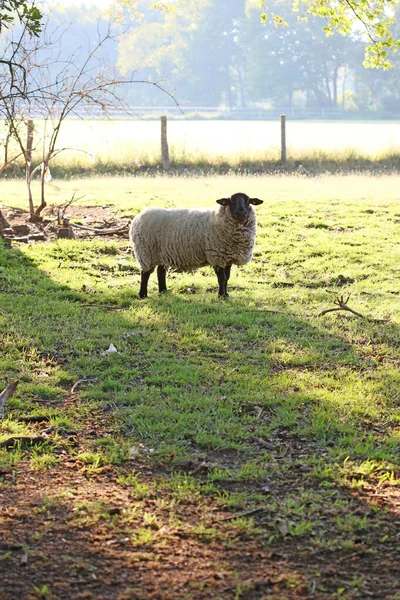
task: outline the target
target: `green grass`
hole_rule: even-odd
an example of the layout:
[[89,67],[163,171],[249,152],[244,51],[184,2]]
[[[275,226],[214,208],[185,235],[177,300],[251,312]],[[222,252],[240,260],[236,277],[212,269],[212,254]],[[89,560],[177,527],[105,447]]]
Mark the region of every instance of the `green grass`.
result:
[[[283,175],[275,176],[237,176],[184,177],[170,176],[146,177],[117,177],[105,176],[94,178],[72,177],[68,179],[55,179],[46,186],[46,197],[49,209],[70,201],[73,193],[78,200],[74,204],[84,206],[108,206],[117,216],[132,216],[147,206],[163,206],[167,207],[213,205],[217,198],[240,190],[265,200],[259,211],[261,216],[265,213],[266,219],[261,219],[261,225],[273,225],[272,231],[267,233],[274,238],[281,234],[289,223],[296,221],[308,238],[314,234],[324,236],[323,230],[337,229],[334,239],[357,235],[353,212],[358,206],[357,214],[362,213],[364,219],[373,220],[386,214],[388,204],[394,206],[399,197],[399,177],[395,175],[384,175],[376,176],[352,174],[348,175],[324,175],[313,178]],[[24,180],[13,179],[2,182],[2,204],[27,209],[28,204]],[[40,192],[39,184],[35,181],[33,191],[35,205],[39,204]],[[103,266],[106,260],[113,261],[109,253],[116,252],[108,247],[102,253]],[[400,214],[400,210],[395,210],[395,215]],[[303,247],[298,243],[299,252]],[[346,206],[346,214],[341,208]]]
[[[350,453],[354,458],[397,461],[398,388],[399,322],[398,286],[399,218],[395,187],[398,178],[329,178],[312,182],[290,178],[242,180],[240,186],[266,200],[260,210],[257,243],[253,263],[233,272],[231,297],[227,303],[217,301],[215,276],[210,269],[170,276],[170,294],[159,298],[153,276],[148,301],[137,300],[139,274],[127,242],[91,241],[46,243],[1,252],[3,356],[0,364],[3,382],[20,377],[20,389],[7,406],[10,419],[40,400],[56,407],[68,386],[84,375],[98,380],[85,385],[83,413],[106,404],[115,407],[123,433],[141,441],[159,455],[186,455],[197,448],[248,453],[249,431],[264,437],[280,427],[329,445],[329,453],[341,459]],[[238,180],[162,180],[144,194],[128,194],[134,182],[105,180],[105,185],[122,185],[120,210],[134,213],[147,204],[171,205],[172,187],[176,186],[176,204],[182,204],[191,184],[193,205],[208,186],[207,200],[237,188]],[[380,324],[339,312],[317,317],[322,310],[332,305],[336,295],[350,293],[350,306],[369,317],[389,320]],[[392,423],[377,445],[373,423]],[[117,312],[84,306],[92,302],[123,307]],[[119,352],[109,357],[102,354],[112,342]],[[95,462],[100,464],[105,450],[95,449]],[[152,180],[142,180],[138,188],[148,185]],[[161,200],[161,185],[168,189]],[[195,294],[186,292],[194,284]],[[349,198],[356,188],[359,196]],[[93,189],[104,185],[94,181]]]
[[[168,293],[159,297],[153,275],[147,301],[138,301],[139,273],[127,240],[62,241],[0,249],[0,330],[3,342],[0,363],[0,388],[19,378],[17,393],[6,403],[6,417],[1,423],[0,442],[12,435],[36,435],[36,425],[19,422],[21,414],[48,414],[52,430],[44,448],[0,449],[0,468],[7,468],[26,460],[34,470],[50,469],[67,453],[72,454],[89,479],[108,465],[117,465],[116,483],[140,502],[160,497],[158,509],[194,502],[206,505],[210,495],[218,505],[236,510],[261,504],[266,515],[261,525],[240,519],[233,523],[237,535],[260,536],[267,545],[289,537],[326,552],[354,549],[359,536],[380,526],[372,506],[370,515],[354,514],[350,493],[399,485],[400,374],[399,233],[398,177],[351,177],[309,179],[282,177],[186,179],[164,178],[80,180],[60,183],[57,199],[61,203],[78,184],[92,204],[112,203],[123,214],[134,214],[146,205],[211,205],[215,199],[240,189],[265,200],[258,212],[258,233],[253,262],[232,272],[230,299],[218,300],[215,274],[207,268],[188,274],[170,274]],[[146,551],[156,543],[158,523],[151,514],[136,524],[130,544]],[[230,537],[206,519],[195,527],[176,521],[173,526],[204,542]],[[175,473],[148,484],[137,470],[118,470],[130,460],[142,460]],[[82,440],[79,448],[74,448],[74,433],[109,418],[113,431]],[[349,306],[366,316],[364,320],[342,311],[319,316],[340,295],[350,295]],[[104,506],[78,509],[74,525],[105,517]],[[87,376],[72,404],[64,404],[74,382]],[[18,183],[9,182],[8,202],[18,204]],[[293,468],[302,474],[301,487],[292,488]],[[103,355],[112,342],[119,352]],[[392,539],[384,525],[381,539]],[[347,488],[350,496],[341,497],[337,490]],[[265,447],[257,443],[257,437],[269,442]],[[187,475],[188,464],[197,476]],[[171,509],[169,519],[178,518]]]

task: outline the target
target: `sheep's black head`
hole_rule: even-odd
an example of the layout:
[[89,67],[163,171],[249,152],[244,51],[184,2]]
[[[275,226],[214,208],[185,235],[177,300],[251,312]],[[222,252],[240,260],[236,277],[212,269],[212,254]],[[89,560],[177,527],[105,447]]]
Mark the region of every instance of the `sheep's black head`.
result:
[[235,221],[240,223],[244,223],[248,220],[251,210],[251,205],[258,205],[263,203],[263,200],[256,198],[249,198],[246,194],[242,193],[235,193],[229,198],[223,198],[216,201],[223,206],[229,206],[232,217]]

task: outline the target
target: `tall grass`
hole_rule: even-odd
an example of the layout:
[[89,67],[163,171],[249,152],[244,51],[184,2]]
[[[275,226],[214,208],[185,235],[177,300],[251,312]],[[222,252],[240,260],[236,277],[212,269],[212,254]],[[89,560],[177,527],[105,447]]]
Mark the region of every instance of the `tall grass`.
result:
[[[226,173],[231,169],[248,173],[280,170],[280,131],[278,121],[170,121],[168,127],[168,132],[172,169],[196,169]],[[52,169],[58,176],[79,173],[153,172],[160,167],[160,124],[156,121],[85,121],[69,120],[63,124],[57,149],[64,149],[52,162]],[[287,122],[288,170],[296,169],[300,163],[318,172],[322,170],[375,169],[397,169],[400,152],[400,123],[392,122]],[[40,163],[43,143],[43,123],[36,122],[34,165]],[[6,172],[11,176],[23,175],[22,165],[17,163]]]

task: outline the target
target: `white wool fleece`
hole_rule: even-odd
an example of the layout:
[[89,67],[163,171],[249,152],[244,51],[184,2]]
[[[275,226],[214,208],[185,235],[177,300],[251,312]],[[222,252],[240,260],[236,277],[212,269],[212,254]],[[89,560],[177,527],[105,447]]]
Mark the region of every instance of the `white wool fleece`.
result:
[[242,265],[251,261],[256,231],[256,217],[252,206],[246,223],[237,223],[233,220],[229,206],[219,206],[209,209],[176,209],[148,208],[139,213],[132,221],[129,237],[132,242],[135,256],[143,272],[152,271],[158,265],[178,271],[190,271],[208,265],[215,267],[223,267],[233,264]]

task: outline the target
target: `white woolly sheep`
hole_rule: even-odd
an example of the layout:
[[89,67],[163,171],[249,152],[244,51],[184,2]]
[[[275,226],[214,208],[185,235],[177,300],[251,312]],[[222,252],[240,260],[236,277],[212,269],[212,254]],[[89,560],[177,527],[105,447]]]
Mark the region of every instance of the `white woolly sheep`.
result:
[[141,282],[139,294],[140,299],[147,297],[147,288],[150,275],[157,265],[158,286],[160,294],[166,291],[166,272],[168,268],[177,271],[191,271],[207,265],[213,266],[218,278],[220,297],[228,297],[227,286],[232,264],[243,265],[251,261],[256,231],[256,215],[251,205],[260,205],[263,201],[256,198],[249,198],[245,193],[235,193],[231,197],[217,200],[218,207],[207,209],[178,209],[148,208],[140,212],[132,221],[129,237],[133,245],[133,251],[141,269]]

